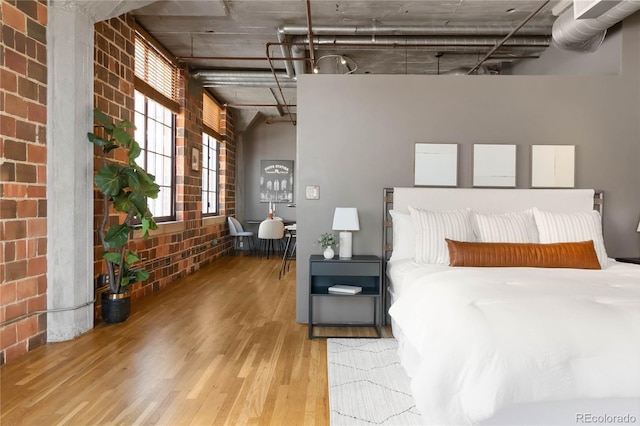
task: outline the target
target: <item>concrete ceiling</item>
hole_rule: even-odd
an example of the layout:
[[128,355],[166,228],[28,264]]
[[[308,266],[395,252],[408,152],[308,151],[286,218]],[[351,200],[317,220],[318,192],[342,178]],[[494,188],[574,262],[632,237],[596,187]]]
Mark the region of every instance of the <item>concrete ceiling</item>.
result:
[[[500,40],[541,4],[541,0],[426,0],[416,1],[310,0],[309,14],[306,0],[194,0],[162,0],[132,11],[136,21],[173,54],[189,65],[193,72],[227,71],[232,73],[259,72],[259,83],[251,83],[240,75],[222,83],[203,80],[210,91],[220,102],[231,104],[240,130],[258,117],[272,120],[287,118],[287,108],[264,105],[296,104],[295,74],[283,78],[282,82],[289,81],[292,88],[278,88],[275,84],[262,81],[272,78],[270,64],[266,59],[268,43],[278,43],[278,29],[295,29],[288,33],[281,31],[281,40],[289,42],[304,42],[304,46],[296,47],[298,55],[306,57],[306,61],[296,61],[297,72],[311,72],[307,21],[310,14],[314,31],[314,57],[321,73],[345,73],[350,70],[357,74],[441,74],[472,67]],[[499,50],[479,72],[497,73],[504,64],[522,57],[535,58],[547,47],[555,17],[551,10],[559,1],[551,1],[516,35],[522,38]],[[269,47],[270,57],[283,58],[283,51],[279,44]],[[274,59],[273,66],[280,75],[287,72],[284,61]],[[345,55],[348,68],[341,64],[340,57],[327,55]],[[284,55],[297,54],[286,47]],[[295,115],[295,106],[289,109]],[[353,35],[344,35],[353,30]]]

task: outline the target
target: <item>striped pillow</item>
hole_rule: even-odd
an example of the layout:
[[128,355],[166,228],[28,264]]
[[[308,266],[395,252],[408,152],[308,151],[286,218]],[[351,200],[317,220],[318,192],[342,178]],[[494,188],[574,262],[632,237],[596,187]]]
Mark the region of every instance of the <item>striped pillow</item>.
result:
[[598,211],[586,212],[574,212],[566,213],[541,211],[535,208],[533,212],[539,234],[540,243],[575,242],[593,240],[595,250],[600,264],[603,269],[608,266],[608,257],[604,244],[602,232],[601,217]]
[[471,217],[473,228],[478,241],[483,242],[531,243],[539,243],[538,232],[533,214],[533,209],[520,212],[494,213],[485,213],[473,211]]
[[416,233],[415,254],[415,261],[419,263],[430,264],[449,264],[449,253],[445,238],[461,241],[473,241],[473,232],[470,220],[470,210],[435,211],[423,210],[409,206],[409,210]]

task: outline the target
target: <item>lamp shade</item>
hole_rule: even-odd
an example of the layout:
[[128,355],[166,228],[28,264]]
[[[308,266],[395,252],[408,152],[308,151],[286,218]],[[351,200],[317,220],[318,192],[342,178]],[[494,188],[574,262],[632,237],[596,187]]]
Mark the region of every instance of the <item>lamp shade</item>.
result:
[[639,222],[637,230],[637,232],[640,232],[640,222]]
[[335,210],[332,229],[334,230],[347,231],[359,231],[359,222],[358,217],[357,208],[353,208],[337,207]]

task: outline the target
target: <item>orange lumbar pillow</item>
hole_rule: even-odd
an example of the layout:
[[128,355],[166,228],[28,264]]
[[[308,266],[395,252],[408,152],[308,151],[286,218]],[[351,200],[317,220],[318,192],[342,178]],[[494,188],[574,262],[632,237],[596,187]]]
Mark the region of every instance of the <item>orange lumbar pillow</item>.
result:
[[532,267],[555,268],[595,269],[601,269],[594,247],[593,241],[542,244],[528,243],[493,243],[463,242],[446,239],[450,257],[450,266],[479,267]]

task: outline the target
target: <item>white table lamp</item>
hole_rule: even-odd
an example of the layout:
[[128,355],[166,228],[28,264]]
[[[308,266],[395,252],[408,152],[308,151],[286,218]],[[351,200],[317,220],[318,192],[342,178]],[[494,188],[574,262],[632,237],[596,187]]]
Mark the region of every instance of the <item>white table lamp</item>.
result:
[[352,233],[349,231],[356,231],[360,230],[358,217],[357,208],[349,208],[339,207],[335,209],[332,229],[335,230],[341,231],[339,235],[339,258],[352,258]]

